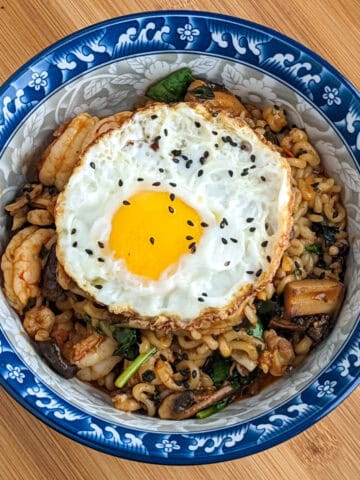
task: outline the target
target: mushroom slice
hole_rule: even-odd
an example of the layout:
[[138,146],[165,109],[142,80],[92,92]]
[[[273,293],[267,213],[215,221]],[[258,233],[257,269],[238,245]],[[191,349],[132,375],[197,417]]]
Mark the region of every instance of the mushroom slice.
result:
[[212,390],[201,390],[197,391],[187,390],[183,392],[170,394],[162,402],[158,410],[159,417],[163,419],[180,420],[190,418],[200,411],[210,407],[224,398],[229,396],[234,392],[233,387],[229,384],[216,391]]
[[320,314],[331,314],[336,316],[340,309],[344,296],[345,289],[343,284],[336,281],[326,279],[320,280],[314,279],[307,279],[291,282],[286,285],[284,293],[284,310],[285,318],[287,319],[299,316],[315,315]]

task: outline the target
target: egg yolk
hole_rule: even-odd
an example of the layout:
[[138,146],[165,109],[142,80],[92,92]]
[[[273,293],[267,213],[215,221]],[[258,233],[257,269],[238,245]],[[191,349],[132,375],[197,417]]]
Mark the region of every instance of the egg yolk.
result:
[[112,220],[112,228],[109,241],[110,247],[114,252],[115,258],[124,260],[129,271],[135,274],[155,280],[159,279],[163,271],[171,265],[176,264],[183,254],[193,254],[202,235],[204,223],[197,212],[174,194],[167,192],[143,191],[129,198],[116,212]]

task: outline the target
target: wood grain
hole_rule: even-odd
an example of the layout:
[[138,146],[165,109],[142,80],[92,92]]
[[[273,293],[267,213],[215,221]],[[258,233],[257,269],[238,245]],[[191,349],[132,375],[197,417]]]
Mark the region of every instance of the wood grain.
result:
[[[182,467],[167,467],[147,465],[114,458],[77,444],[50,429],[30,415],[4,392],[0,389],[0,480],[94,479],[99,480],[119,479],[126,480],[194,480],[251,479],[354,480],[360,478],[360,446],[359,437],[360,391],[355,392],[338,408],[323,420],[297,437],[268,451],[240,460],[208,466]],[[334,65],[356,86],[360,86],[360,3],[356,0],[245,0],[239,2],[232,0],[177,0],[155,1],[129,0],[125,2],[101,0],[0,0],[0,83],[37,52],[66,35],[93,23],[124,14],[148,10],[181,8],[213,11],[235,15],[272,27],[298,40],[314,50]]]

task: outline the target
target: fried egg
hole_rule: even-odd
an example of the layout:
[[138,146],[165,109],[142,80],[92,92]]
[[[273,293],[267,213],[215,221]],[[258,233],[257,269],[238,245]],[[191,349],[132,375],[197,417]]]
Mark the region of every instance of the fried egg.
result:
[[213,114],[199,104],[178,103],[174,104],[155,104],[135,111],[120,127],[102,135],[86,150],[63,192],[59,196],[56,209],[57,255],[66,272],[80,287],[112,312],[142,321],[142,327],[200,328],[220,319],[224,321],[235,314],[240,314],[248,297],[272,279],[288,241],[291,224],[292,197],[289,166],[283,157],[260,139],[247,124],[224,113]]

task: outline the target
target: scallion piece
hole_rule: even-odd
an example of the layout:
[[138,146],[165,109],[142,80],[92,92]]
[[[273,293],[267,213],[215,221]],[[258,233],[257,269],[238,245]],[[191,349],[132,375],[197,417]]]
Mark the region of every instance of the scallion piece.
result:
[[228,404],[229,398],[227,397],[208,408],[203,410],[199,411],[196,415],[197,418],[202,419],[206,418],[220,411],[221,410]]
[[115,382],[115,386],[118,388],[124,387],[129,380],[146,361],[153,355],[157,352],[156,346],[144,354],[140,354],[118,377]]

